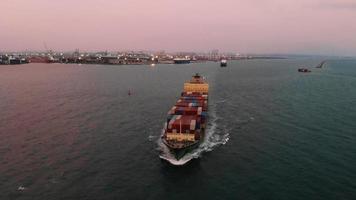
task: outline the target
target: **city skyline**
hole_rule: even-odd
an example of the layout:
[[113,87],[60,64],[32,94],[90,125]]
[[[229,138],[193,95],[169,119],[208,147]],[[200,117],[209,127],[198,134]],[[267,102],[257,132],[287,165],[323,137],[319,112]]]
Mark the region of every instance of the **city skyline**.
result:
[[356,17],[356,2],[349,0],[303,0],[299,1],[265,0],[241,1],[226,0],[218,1],[208,1],[197,0],[186,2],[170,0],[145,1],[109,0],[102,2],[95,0],[73,2],[68,0],[59,1],[37,0],[28,1],[14,0],[3,0],[2,5],[2,11],[0,15],[0,51],[45,50],[45,45],[49,49],[57,51],[72,51],[78,48],[88,51],[145,50],[176,52],[185,51],[207,52],[213,49],[218,49],[222,52],[233,52],[267,54],[279,53],[284,54],[308,54],[356,56],[356,25],[353,21]]

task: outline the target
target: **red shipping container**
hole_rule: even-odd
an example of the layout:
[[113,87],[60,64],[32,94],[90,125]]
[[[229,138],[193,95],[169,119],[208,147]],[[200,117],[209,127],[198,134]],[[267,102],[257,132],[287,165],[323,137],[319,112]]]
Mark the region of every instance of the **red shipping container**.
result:
[[203,110],[203,108],[201,107],[179,107],[175,106],[167,113],[170,115],[175,115],[173,114],[180,115],[201,115]]
[[199,125],[201,120],[200,117],[192,115],[176,115],[172,117],[172,118],[168,123],[168,130],[173,130],[175,129],[177,133],[181,132],[183,133],[187,131],[189,132],[192,131],[196,130],[199,122]]

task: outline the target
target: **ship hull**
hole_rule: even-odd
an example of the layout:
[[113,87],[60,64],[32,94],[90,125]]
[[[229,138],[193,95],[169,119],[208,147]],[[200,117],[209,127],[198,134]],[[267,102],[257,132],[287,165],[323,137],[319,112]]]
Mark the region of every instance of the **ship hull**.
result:
[[170,150],[174,155],[177,160],[181,159],[182,157],[188,153],[193,151],[194,149],[198,148],[198,147],[200,143],[200,141],[198,142],[193,144],[189,146],[179,149],[170,149]]
[[189,64],[190,62],[190,60],[174,60],[174,64]]
[[226,67],[227,65],[227,61],[225,60],[221,60],[220,65],[222,67]]
[[183,157],[188,153],[189,153],[198,148],[204,136],[204,133],[202,133],[200,137],[201,139],[189,145],[186,145],[179,148],[173,146],[164,138],[162,138],[163,142],[168,148],[170,151],[174,156],[177,160],[179,160]]

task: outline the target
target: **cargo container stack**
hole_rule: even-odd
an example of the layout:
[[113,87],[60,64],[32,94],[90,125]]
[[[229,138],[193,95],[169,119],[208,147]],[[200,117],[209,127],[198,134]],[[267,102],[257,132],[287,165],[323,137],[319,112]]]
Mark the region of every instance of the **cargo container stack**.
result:
[[164,143],[174,154],[178,160],[195,147],[198,146],[204,135],[207,121],[208,101],[208,96],[209,84],[198,74],[193,76],[191,81],[184,83],[184,87],[181,96],[173,107],[169,110],[164,130],[164,134],[161,136]]

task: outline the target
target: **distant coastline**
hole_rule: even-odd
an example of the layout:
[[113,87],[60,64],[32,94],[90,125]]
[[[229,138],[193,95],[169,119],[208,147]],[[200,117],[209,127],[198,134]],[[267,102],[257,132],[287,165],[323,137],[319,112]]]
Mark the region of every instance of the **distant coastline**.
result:
[[219,53],[218,49],[207,53],[183,52],[175,53],[165,53],[164,51],[156,52],[135,51],[121,52],[81,52],[78,50],[64,53],[62,52],[47,51],[45,52],[16,52],[0,53],[0,65],[14,65],[32,63],[59,63],[68,64],[72,63],[81,64],[96,64],[119,65],[139,65],[162,64],[175,64],[175,59],[185,59],[190,61],[188,62],[193,62],[219,61],[223,59],[230,60],[262,59],[283,59],[288,58],[283,56],[253,55],[233,53]]

